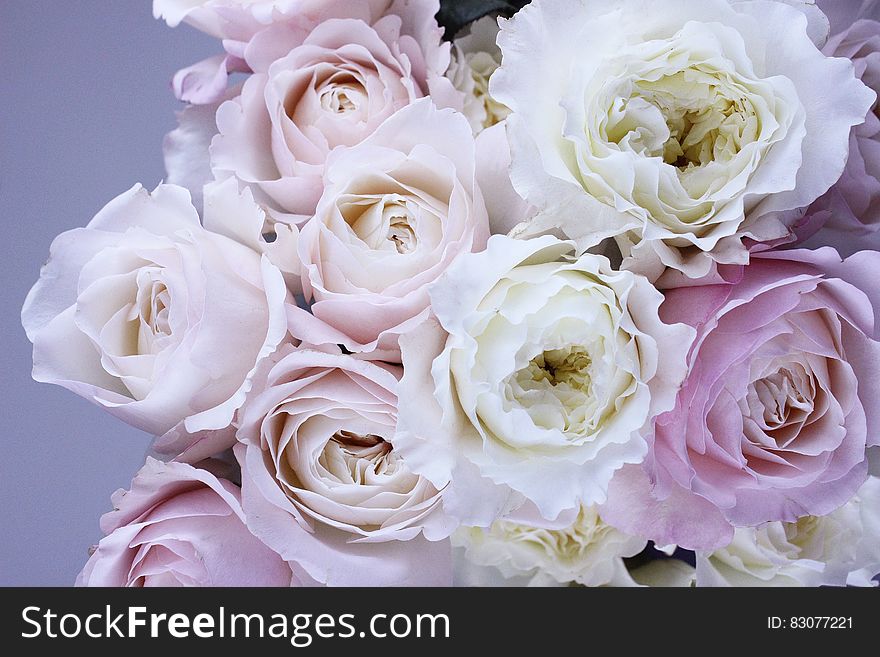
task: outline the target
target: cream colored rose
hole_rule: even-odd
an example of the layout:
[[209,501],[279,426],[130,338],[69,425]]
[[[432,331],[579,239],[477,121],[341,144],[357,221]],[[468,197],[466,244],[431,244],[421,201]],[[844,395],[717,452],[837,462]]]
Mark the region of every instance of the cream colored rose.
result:
[[880,479],[871,475],[852,500],[826,516],[806,516],[794,522],[770,522],[755,528],[737,528],[732,542],[726,547],[709,553],[697,552],[696,581],[698,586],[877,586],[870,580],[880,572]]
[[[521,581],[524,577],[529,586],[555,586],[573,583],[589,586],[620,586],[633,585],[622,558],[637,555],[646,546],[646,539],[627,535],[604,523],[595,506],[585,506],[563,514],[554,521],[546,521],[532,508],[521,511],[513,517],[496,521],[488,528],[461,528],[453,538],[453,543],[465,548],[464,558],[477,566],[496,568],[505,578]],[[470,585],[469,579],[459,577],[459,584]],[[466,564],[460,572],[468,572]]]
[[847,156],[849,129],[863,121],[875,95],[854,77],[851,61],[824,57],[810,38],[819,11],[773,1],[683,0],[648,4],[634,0],[535,0],[503,25],[499,40],[504,62],[492,78],[491,94],[513,111],[507,122],[513,157],[512,179],[517,192],[544,212],[520,228],[522,236],[559,228],[585,249],[613,236],[624,254],[624,266],[656,278],[668,267],[695,279],[709,273],[719,263],[747,263],[749,241],[766,242],[789,235],[787,212],[808,205],[839,179]]
[[468,119],[475,134],[504,120],[509,113],[509,109],[493,97],[489,90],[489,80],[501,63],[501,53],[495,41],[499,30],[496,18],[484,17],[469,26],[467,33],[454,39],[450,66],[446,74],[453,84],[464,96],[463,112]]
[[485,252],[461,256],[429,291],[436,321],[430,320],[401,338],[404,369],[396,446],[412,468],[445,490],[444,502],[450,513],[469,525],[486,526],[526,499],[534,503],[545,518],[556,518],[564,509],[603,501],[612,474],[626,463],[640,463],[648,449],[644,437],[657,413],[670,408],[685,371],[685,359],[693,334],[689,327],[662,324],[656,313],[662,297],[645,279],[629,272],[615,272],[603,256],[572,257],[573,244],[548,237],[524,241],[493,235]]

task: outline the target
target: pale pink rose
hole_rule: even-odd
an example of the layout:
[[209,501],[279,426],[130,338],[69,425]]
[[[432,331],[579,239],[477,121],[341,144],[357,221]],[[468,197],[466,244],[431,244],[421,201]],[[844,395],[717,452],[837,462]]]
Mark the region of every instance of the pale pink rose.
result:
[[250,530],[289,561],[300,564],[312,579],[330,585],[447,585],[451,583],[451,548],[447,538],[456,526],[442,511],[441,494],[429,481],[411,472],[392,445],[397,419],[397,390],[400,368],[341,354],[338,349],[286,348],[275,365],[263,366],[259,386],[246,404],[235,450],[242,468],[243,504]]
[[695,327],[699,334],[689,357],[689,373],[673,409],[658,418],[644,471],[630,467],[612,482],[603,518],[625,531],[642,534],[660,543],[675,543],[690,549],[710,549],[729,543],[735,527],[752,527],[768,521],[792,522],[806,515],[823,516],[848,501],[865,480],[868,470],[866,449],[880,439],[880,345],[877,341],[879,253],[864,251],[842,261],[833,248],[757,253],[733,283],[688,287],[668,291],[660,313],[664,321],[680,321]]
[[240,490],[235,485],[208,472],[179,462],[164,463],[148,458],[146,465],[136,474],[129,491],[119,489],[112,497],[114,510],[102,516],[101,527],[106,536],[99,543],[77,579],[77,586],[108,587],[227,586],[289,586],[303,583],[280,556],[268,548],[248,531],[240,502]]
[[175,27],[184,22],[218,39],[248,42],[255,34],[273,24],[293,19],[306,19],[316,23],[332,18],[356,18],[369,22],[377,20],[394,4],[394,0],[153,0],[154,17],[164,19],[170,27]]
[[[34,347],[34,379],[60,385],[95,403],[135,427],[160,436],[154,447],[163,453],[197,461],[231,446],[235,441],[232,423],[237,408],[242,405],[257,363],[275,350],[287,334],[286,309],[287,292],[281,273],[263,257],[229,238],[205,230],[185,188],[162,184],[151,194],[138,184],[109,203],[87,226],[63,233],[52,244],[49,260],[24,304],[21,320]],[[213,189],[211,215],[233,212],[241,219],[241,208],[262,215],[231,183]]]
[[[825,194],[808,208],[805,219],[798,231],[802,239],[800,246],[815,247],[826,245],[834,246],[844,257],[866,248],[880,249],[880,122],[876,101],[868,113],[864,123],[853,128],[850,135],[848,160],[840,180]],[[843,32],[832,37],[823,50],[829,56],[850,58],[855,65],[856,75],[870,88],[876,92],[880,89],[880,23],[872,20],[860,20]]]
[[398,112],[362,143],[352,148],[336,150],[329,158],[324,177],[324,191],[314,217],[303,226],[298,245],[306,300],[314,299],[311,312],[331,328],[332,332],[300,329],[298,334],[308,342],[341,344],[351,351],[372,351],[389,360],[399,359],[398,338],[428,317],[430,301],[426,287],[437,279],[460,254],[483,250],[489,233],[487,213],[475,173],[475,142],[465,117],[450,110],[437,110],[427,98]]
[[[274,220],[298,224],[311,216],[321,195],[324,164],[332,148],[358,144],[397,110],[428,94],[441,106],[459,106],[462,96],[443,75],[449,63],[449,44],[440,44],[440,30],[429,13],[418,23],[410,16],[387,15],[371,25],[358,19],[332,19],[306,30],[289,24],[276,25],[255,37],[242,54],[255,72],[244,84],[240,96],[221,105],[215,118],[219,132],[211,144],[211,165],[217,179],[233,177],[252,189],[256,199],[267,208]],[[419,4],[404,7],[419,12]]]
[[[210,104],[219,99],[226,88],[229,74],[237,72],[250,73],[251,69],[243,57],[243,52],[254,36],[276,25],[283,24],[295,25],[304,30],[310,30],[321,22],[334,18],[348,18],[362,20],[371,24],[380,18],[396,4],[393,0],[154,0],[153,7],[154,17],[164,19],[172,28],[184,22],[223,41],[225,53],[210,57],[179,71],[173,78],[173,90],[179,99],[196,104]],[[417,4],[431,8],[437,2],[430,0],[417,0]]]

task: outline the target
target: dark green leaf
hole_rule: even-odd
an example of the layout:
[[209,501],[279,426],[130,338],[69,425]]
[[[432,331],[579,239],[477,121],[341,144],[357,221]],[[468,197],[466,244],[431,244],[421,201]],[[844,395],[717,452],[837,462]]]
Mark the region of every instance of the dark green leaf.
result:
[[488,14],[496,13],[506,16],[511,16],[530,0],[441,0],[440,9],[437,15],[438,23],[445,28],[445,38],[450,40],[464,27]]

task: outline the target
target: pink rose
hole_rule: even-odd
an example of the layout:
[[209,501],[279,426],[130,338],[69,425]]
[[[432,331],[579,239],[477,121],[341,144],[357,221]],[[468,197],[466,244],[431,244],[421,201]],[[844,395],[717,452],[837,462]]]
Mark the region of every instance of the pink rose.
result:
[[689,358],[690,373],[678,395],[675,409],[659,417],[645,468],[629,468],[614,479],[603,515],[609,523],[664,543],[676,543],[688,548],[709,549],[728,543],[735,527],[755,526],[767,521],[791,522],[805,515],[824,515],[848,501],[867,477],[866,449],[880,440],[880,345],[877,340],[879,253],[865,251],[842,261],[832,248],[758,253],[734,283],[679,288],[668,292],[660,313],[665,322],[685,322],[699,331]]
[[[86,227],[62,233],[52,244],[49,260],[25,302],[21,320],[34,348],[34,380],[61,385],[143,431],[159,435],[155,447],[159,452],[195,463],[235,444],[234,416],[248,392],[257,363],[273,352],[287,336],[286,305],[288,293],[281,273],[266,258],[227,237],[204,229],[185,189],[163,184],[151,193],[137,185],[107,204]],[[262,222],[262,213],[246,193],[240,195],[233,180],[210,189],[206,222],[223,223],[226,213],[243,222]]]
[[114,510],[102,516],[101,527],[105,534],[77,579],[77,586],[121,587],[180,586],[285,586],[301,583],[284,561],[250,533],[244,523],[239,490],[235,485],[206,471],[178,462],[165,463],[148,458],[146,464],[136,475],[129,491],[119,489],[112,497]]
[[163,19],[173,28],[184,22],[218,39],[247,42],[256,34],[272,24],[292,19],[311,20],[315,23],[332,18],[357,18],[371,22],[382,16],[393,4],[393,0],[153,0],[154,17]]
[[[171,28],[185,22],[206,33],[222,40],[226,53],[210,57],[180,71],[174,76],[173,87],[178,99],[195,104],[212,103],[219,99],[226,87],[229,73],[252,71],[243,57],[244,49],[256,35],[276,25],[289,23],[307,31],[323,21],[335,18],[359,19],[371,24],[393,9],[394,0],[153,0],[154,17],[164,19]],[[419,4],[430,8],[436,3],[431,0],[418,0]]]
[[[853,128],[850,137],[849,158],[840,180],[825,194],[809,206],[805,219],[798,230],[803,246],[814,247],[825,245],[834,246],[844,257],[865,248],[880,249],[880,120],[875,102],[864,123]],[[872,20],[859,20],[845,31],[832,37],[823,49],[826,55],[853,59],[856,74],[867,86],[876,92],[880,89],[880,23]]]
[[350,352],[376,351],[378,356],[399,362],[398,338],[427,317],[430,303],[427,290],[460,254],[483,250],[489,233],[488,218],[482,194],[476,182],[474,139],[465,116],[448,110],[437,110],[427,98],[398,112],[364,142],[352,148],[335,150],[328,161],[324,178],[324,191],[314,217],[305,224],[298,240],[305,298],[314,300],[311,312],[333,330],[298,332],[308,342],[343,344]]
[[286,349],[278,363],[263,373],[260,386],[247,402],[235,451],[242,468],[243,504],[251,531],[288,560],[302,565],[313,579],[331,585],[442,585],[451,583],[451,549],[447,538],[455,527],[442,511],[440,492],[425,479],[412,473],[391,444],[396,427],[399,368],[366,361],[334,351],[302,347]]
[[440,29],[421,3],[401,4],[402,15],[387,15],[373,24],[353,19],[334,19],[325,21],[310,29],[287,23],[275,25],[255,37],[241,54],[255,74],[246,81],[239,97],[221,104],[216,117],[218,132],[211,145],[211,166],[219,180],[231,176],[251,187],[257,200],[265,206],[275,219],[297,224],[312,215],[321,193],[324,164],[331,149],[341,145],[349,146],[359,143],[396,111],[429,93],[439,105],[455,106],[461,103],[461,95],[443,75],[449,63],[449,44],[440,44]]

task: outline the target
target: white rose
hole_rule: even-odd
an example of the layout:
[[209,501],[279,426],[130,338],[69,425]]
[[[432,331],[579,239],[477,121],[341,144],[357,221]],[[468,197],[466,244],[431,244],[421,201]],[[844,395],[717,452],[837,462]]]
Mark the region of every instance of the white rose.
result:
[[487,16],[471,24],[467,33],[454,39],[450,66],[446,74],[453,84],[464,96],[463,112],[467,118],[475,134],[504,120],[509,113],[509,109],[492,97],[489,91],[489,81],[492,75],[499,67],[501,60],[501,52],[496,43],[499,28],[496,18]]
[[[275,350],[286,334],[286,290],[280,272],[264,258],[232,240],[204,230],[186,189],[162,184],[151,194],[138,185],[110,202],[87,226],[63,233],[52,244],[50,258],[24,305],[21,319],[34,348],[34,379],[62,386],[90,400],[139,429],[161,435],[154,448],[171,456],[183,452],[188,460],[196,461],[232,446],[235,441],[231,423],[249,388],[257,363]],[[216,212],[260,210],[239,195],[233,184],[217,187]]]
[[851,501],[826,516],[806,516],[792,523],[770,522],[755,528],[737,528],[731,545],[711,553],[697,552],[696,581],[698,586],[877,586],[870,580],[880,572],[880,479],[871,475]]
[[708,274],[719,263],[747,263],[747,241],[767,242],[789,235],[785,213],[810,204],[839,179],[847,156],[849,129],[863,121],[875,95],[854,77],[851,61],[824,57],[810,38],[820,13],[815,7],[772,2],[692,0],[646,3],[633,0],[535,0],[503,25],[499,39],[504,64],[492,77],[491,94],[513,110],[507,121],[513,156],[512,179],[517,192],[544,212],[522,229],[526,236],[559,227],[583,249],[614,236],[625,257],[624,266],[655,278],[668,267],[694,278]]
[[614,272],[606,258],[596,255],[570,256],[574,244],[547,237],[524,241],[493,235],[485,252],[463,255],[429,291],[437,321],[430,320],[400,339],[405,374],[401,384],[400,417],[395,445],[411,467],[442,489],[449,512],[470,526],[486,526],[526,498],[534,503],[545,518],[556,518],[562,510],[603,501],[612,474],[626,463],[640,463],[648,449],[644,437],[657,413],[670,409],[685,371],[685,359],[694,331],[682,325],[665,325],[657,316],[662,297],[644,278],[629,272]]
[[[555,586],[573,583],[589,586],[630,586],[635,584],[628,574],[622,558],[634,556],[643,550],[647,543],[646,539],[627,535],[604,523],[595,506],[585,506],[562,515],[554,521],[546,521],[532,507],[528,506],[509,517],[495,522],[488,528],[462,528],[453,537],[453,544],[465,548],[464,558],[477,566],[497,568],[504,577],[518,582],[525,578],[528,586]],[[470,585],[469,576],[458,577],[460,584]],[[464,574],[470,573],[466,563],[458,571]]]

